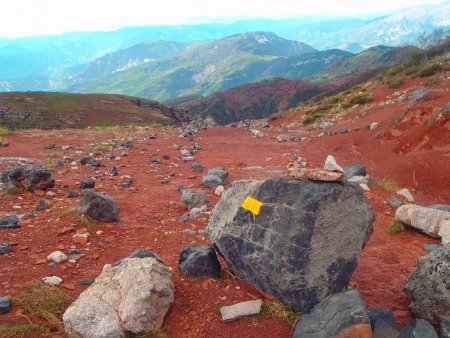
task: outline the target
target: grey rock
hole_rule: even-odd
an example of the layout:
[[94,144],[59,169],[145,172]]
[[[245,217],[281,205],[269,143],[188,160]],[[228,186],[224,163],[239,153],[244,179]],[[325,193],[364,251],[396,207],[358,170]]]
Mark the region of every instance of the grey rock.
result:
[[262,302],[259,298],[258,300],[254,300],[243,302],[229,306],[223,307],[220,309],[223,321],[230,321],[238,318],[244,316],[258,314],[261,310],[261,306]]
[[54,162],[55,167],[63,167],[65,162],[61,160],[57,160],[56,162],[55,160],[55,164]]
[[40,199],[37,203],[35,208],[36,208],[37,211],[42,211],[50,208],[51,204],[48,200],[44,199]]
[[80,280],[80,285],[90,285],[94,283],[95,279],[96,278],[85,278]]
[[438,244],[426,244],[423,246],[426,251],[431,252],[432,252],[440,248],[442,246]]
[[174,287],[172,279],[172,272],[164,265],[153,258],[128,258],[116,268],[106,264],[102,272],[96,279],[94,283],[81,293],[79,297],[66,311],[63,316],[64,325],[66,332],[70,337],[79,338],[84,337],[101,338],[128,337],[130,333],[138,333],[155,331],[161,327],[166,314],[174,300]]
[[[208,237],[218,251],[224,258],[233,273],[258,288],[268,293],[296,310],[307,311],[332,294],[345,290],[351,276],[357,265],[360,251],[368,239],[371,232],[374,213],[361,189],[345,182],[317,182],[282,179],[266,180],[249,180],[235,181],[224,193],[212,213],[207,229]],[[240,206],[249,195],[263,203],[258,216],[254,218],[253,214]]]
[[202,166],[199,162],[195,161],[192,162],[192,167],[195,173],[196,172],[203,172],[203,170],[204,170]]
[[431,208],[437,210],[443,211],[450,212],[450,205],[434,204],[435,205],[430,205],[426,207]]
[[397,194],[407,199],[408,202],[414,202],[414,198],[408,189],[405,188],[398,191],[397,190]]
[[80,188],[83,189],[93,189],[95,186],[95,181],[92,179],[88,179],[86,180],[81,180],[80,184]]
[[23,167],[17,167],[11,168],[7,170],[2,173],[1,181],[7,185],[19,187],[23,184],[26,189],[30,191],[37,190],[45,190],[51,188],[55,185],[55,180],[52,178],[50,170],[45,166],[31,165],[27,165]]
[[118,174],[118,170],[114,165],[113,167],[109,169],[109,174],[112,176],[117,176]]
[[228,172],[222,167],[217,167],[207,171],[207,174],[204,176],[202,181],[205,186],[215,189],[218,186],[223,184],[228,175]]
[[220,277],[221,267],[216,255],[215,251],[211,246],[196,244],[192,244],[182,248],[181,247],[179,257],[179,270],[182,274],[194,276],[205,276],[217,279]]
[[366,176],[367,174],[367,170],[365,166],[360,164],[351,163],[343,168],[343,172],[345,177],[348,178],[355,176]]
[[89,162],[88,164],[93,167],[100,167],[101,165],[100,161],[94,159],[90,161]]
[[16,216],[18,215],[12,215],[1,218],[0,219],[0,229],[9,228],[16,228],[20,227],[19,220],[20,219]]
[[190,210],[195,207],[201,207],[204,205],[209,205],[209,202],[206,196],[206,191],[199,189],[184,189],[182,192],[181,198],[182,202],[186,204],[188,210]]
[[402,328],[400,332],[399,338],[438,338],[436,332],[431,324],[425,320],[421,319],[415,319],[409,323]]
[[9,147],[10,143],[8,142],[2,142],[1,144],[0,142],[0,146],[3,147]]
[[340,128],[338,131],[339,134],[343,134],[349,132],[349,129],[347,128]]
[[69,198],[74,198],[79,197],[79,194],[78,193],[74,191],[70,191],[67,196]]
[[[293,338],[321,338],[344,337],[369,337],[369,335],[363,335],[360,327],[364,328],[364,332],[371,333],[371,328],[369,319],[363,299],[357,289],[350,290],[336,294],[318,304],[312,309],[311,313],[302,315],[295,328]],[[360,328],[359,336],[354,330],[356,326]]]
[[11,298],[6,296],[2,296],[1,298],[0,296],[0,315],[8,313],[11,309]]
[[89,162],[93,160],[93,157],[87,156],[89,157],[85,157],[80,160],[80,164],[83,165],[89,164]]
[[44,148],[47,149],[53,149],[57,146],[53,143],[49,143],[45,145]]
[[82,214],[85,214],[96,220],[104,221],[109,222],[113,222],[118,220],[119,211],[116,206],[113,199],[108,195],[104,193],[96,192],[87,189],[84,191],[84,195],[78,206],[77,211]]
[[406,204],[394,196],[391,196],[387,198],[386,202],[387,202],[389,206],[396,209],[402,206],[403,205],[405,205]]
[[447,244],[425,256],[420,257],[415,268],[407,279],[405,286],[405,291],[410,301],[409,306],[409,310],[417,317],[427,320],[433,324],[438,325],[440,317],[446,318],[450,318],[450,244]]
[[181,222],[185,222],[191,219],[190,218],[188,215],[183,215],[179,217],[179,221]]
[[53,285],[55,286],[61,284],[63,280],[60,277],[56,276],[50,276],[42,278],[42,281],[46,284]]
[[411,204],[400,206],[396,211],[395,218],[404,223],[433,237],[439,237],[439,231],[441,227],[445,222],[450,220],[450,213],[443,211],[420,206]]
[[373,184],[373,179],[368,176],[353,176],[348,179],[348,182],[358,185],[363,184],[365,184],[369,186]]
[[324,168],[326,170],[341,172],[341,173],[343,172],[343,168],[337,164],[336,160],[335,159],[332,155],[328,155],[325,161]]
[[319,129],[325,129],[330,128],[334,126],[334,123],[332,122],[321,122],[319,125]]
[[371,325],[372,330],[373,338],[398,338],[399,332],[396,327],[396,324],[393,312],[391,310],[382,308],[372,308],[368,310],[368,314]]
[[449,338],[450,336],[450,319],[442,319],[440,322],[440,338]]
[[3,255],[11,252],[12,250],[11,246],[4,244],[0,244],[0,255]]

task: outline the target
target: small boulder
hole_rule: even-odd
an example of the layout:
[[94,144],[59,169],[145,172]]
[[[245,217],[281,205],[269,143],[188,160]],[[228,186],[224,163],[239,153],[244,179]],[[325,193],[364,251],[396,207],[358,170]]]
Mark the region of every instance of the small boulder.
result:
[[12,215],[1,218],[0,219],[0,229],[7,228],[5,229],[12,228],[16,228],[20,227],[19,220],[20,219],[16,216],[18,215]]
[[229,306],[222,307],[220,310],[222,316],[222,320],[226,322],[234,320],[243,316],[254,315],[258,314],[261,310],[262,301],[259,299],[257,300],[253,300],[239,303]]
[[397,194],[403,197],[409,202],[411,203],[414,202],[414,198],[410,192],[407,188],[405,188],[398,191],[397,190]]
[[46,284],[52,285],[56,286],[62,283],[63,280],[60,277],[56,276],[48,276],[50,277],[46,277],[42,278],[42,281]]
[[204,170],[202,166],[199,162],[195,161],[193,161],[191,165],[195,173],[196,172],[203,172],[203,170]]
[[80,285],[84,285],[87,286],[93,284],[95,280],[95,278],[84,278],[80,280]]
[[399,332],[396,327],[396,324],[393,312],[391,310],[382,308],[372,308],[368,310],[368,314],[372,329],[373,338],[398,338]]
[[446,224],[446,221],[450,221],[450,213],[448,212],[433,209],[416,205],[408,204],[410,205],[404,205],[400,207],[396,210],[395,217],[398,220],[412,227],[425,233],[430,236],[435,237],[439,237],[439,232],[442,225]]
[[409,323],[402,328],[398,337],[399,338],[438,338],[436,332],[431,324],[425,320],[421,319],[415,319]]
[[51,188],[55,185],[55,181],[52,177],[50,170],[45,166],[31,166],[26,169],[25,174],[25,179],[24,181],[25,187],[28,191],[39,190],[45,190]]
[[340,337],[355,337],[368,338],[372,337],[371,325],[369,319],[364,302],[358,289],[351,289],[341,293],[335,294],[315,306],[309,314],[303,314],[296,326],[294,331],[293,338],[317,338]]
[[109,222],[113,222],[118,220],[119,211],[116,206],[113,199],[108,195],[104,193],[96,192],[88,189],[84,191],[84,195],[77,209],[80,214],[85,214],[94,219],[97,220]]
[[89,156],[87,157],[82,158],[80,161],[79,161],[81,165],[85,165],[90,163],[93,159],[93,157]]
[[209,205],[209,202],[206,196],[206,191],[199,189],[184,189],[182,192],[181,198],[182,202],[186,204],[188,210],[190,210],[195,207],[201,208],[204,205]]
[[125,338],[131,333],[136,334],[158,330],[162,325],[164,318],[174,299],[174,287],[172,279],[172,273],[170,269],[153,258],[127,258],[119,265],[115,267],[108,264],[104,266],[102,273],[95,279],[95,283],[88,287],[66,311],[63,316],[64,326],[67,334],[71,337],[94,337],[98,338],[121,337]]
[[344,175],[347,179],[352,177],[355,176],[366,176],[367,174],[367,170],[365,166],[360,164],[351,163],[343,168],[343,171]]
[[325,161],[324,168],[325,170],[334,171],[340,172],[343,173],[343,168],[337,164],[336,160],[335,159],[332,155],[328,155]]
[[220,277],[221,267],[216,255],[215,251],[211,246],[196,244],[192,244],[180,249],[179,264],[179,271],[183,274],[194,276],[205,276],[217,279]]
[[204,176],[202,181],[205,186],[215,189],[218,186],[223,184],[225,180],[228,175],[228,172],[222,167],[217,167],[207,171],[207,174]]
[[116,176],[118,175],[118,171],[117,167],[113,166],[113,167],[109,169],[109,174],[112,176]]
[[59,251],[55,251],[48,255],[46,259],[52,261],[56,263],[60,263],[66,261],[68,258],[63,252]]
[[10,312],[11,308],[11,298],[6,296],[1,296],[0,299],[0,315],[6,314],[6,313]]
[[44,199],[40,199],[37,203],[35,207],[37,211],[42,211],[50,208],[51,204],[48,200]]
[[79,197],[79,194],[78,193],[74,191],[70,191],[67,196],[69,198],[74,198]]
[[10,246],[6,244],[0,244],[0,255],[2,255],[10,253],[12,250],[11,246]]
[[433,324],[437,325],[440,318],[450,318],[450,290],[449,286],[450,276],[450,243],[437,249],[425,256],[420,257],[415,268],[407,279],[405,286],[405,291],[410,301],[409,306],[410,311],[417,317],[425,319]]
[[400,200],[394,196],[391,196],[387,198],[386,202],[387,202],[389,206],[396,209],[402,206],[403,205],[405,205],[405,203],[404,203]]
[[93,189],[95,186],[95,181],[92,179],[88,179],[86,180],[81,180],[80,184],[80,188],[83,189]]

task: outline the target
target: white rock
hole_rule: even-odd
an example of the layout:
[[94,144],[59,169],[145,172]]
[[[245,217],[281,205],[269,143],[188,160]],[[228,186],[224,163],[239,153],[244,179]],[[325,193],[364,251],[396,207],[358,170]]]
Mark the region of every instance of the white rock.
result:
[[46,259],[52,261],[56,263],[60,263],[66,261],[68,258],[63,252],[59,251],[55,251],[48,255]]
[[41,280],[45,283],[51,285],[59,285],[62,281],[62,279],[60,277],[56,276],[53,276],[49,277],[45,277]]
[[363,183],[360,183],[360,187],[364,190],[366,191],[370,191],[370,189],[367,184]]
[[259,298],[258,300],[253,300],[240,303],[229,306],[223,307],[220,309],[222,316],[222,321],[230,321],[238,318],[242,316],[259,314],[261,307],[262,302]]
[[147,257],[148,258],[128,258],[123,260],[121,264],[115,267],[108,264],[104,266],[102,273],[96,278],[94,283],[80,295],[78,299],[67,309],[63,316],[64,325],[67,335],[75,338],[86,337],[92,338],[129,337],[127,332],[136,333],[149,332],[161,328],[164,318],[174,299],[174,287],[172,279],[172,273],[170,269],[155,259]]
[[397,192],[397,194],[404,197],[405,198],[410,202],[414,202],[414,198],[410,192],[407,188],[405,188]]
[[441,237],[442,245],[446,245],[446,244],[450,243],[450,220],[443,220],[440,225],[440,229],[437,235]]
[[220,185],[215,189],[214,193],[218,196],[221,196],[224,191],[224,187],[221,185]]
[[252,129],[251,132],[252,133],[254,137],[259,138],[265,137],[263,136],[266,134],[263,134],[265,133],[256,129]]
[[200,209],[201,208],[196,207],[192,208],[189,212],[189,216],[191,219],[195,219],[201,217],[202,215],[202,210]]
[[51,191],[47,191],[46,195],[50,197],[53,197],[57,194],[55,192]]
[[450,219],[450,212],[443,211],[416,205],[408,204],[399,207],[396,211],[395,218],[400,221],[433,237],[439,237],[440,228],[447,223]]
[[326,170],[337,171],[343,173],[343,168],[337,164],[336,160],[335,159],[332,155],[328,155],[325,161],[324,168]]
[[353,183],[360,184],[358,185],[364,184],[368,186],[371,182],[371,180],[369,176],[354,176],[350,178],[349,177],[348,181]]
[[371,130],[372,130],[376,129],[379,125],[379,123],[375,122],[371,123],[371,124],[369,128]]

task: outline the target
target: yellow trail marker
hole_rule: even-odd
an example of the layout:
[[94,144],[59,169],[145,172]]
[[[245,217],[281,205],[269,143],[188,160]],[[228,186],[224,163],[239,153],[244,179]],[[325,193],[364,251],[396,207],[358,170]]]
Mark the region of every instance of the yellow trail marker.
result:
[[255,199],[250,196],[247,196],[247,197],[242,204],[242,208],[249,211],[253,214],[254,220],[255,220],[257,215],[259,214],[261,206],[263,205],[263,202],[259,201]]

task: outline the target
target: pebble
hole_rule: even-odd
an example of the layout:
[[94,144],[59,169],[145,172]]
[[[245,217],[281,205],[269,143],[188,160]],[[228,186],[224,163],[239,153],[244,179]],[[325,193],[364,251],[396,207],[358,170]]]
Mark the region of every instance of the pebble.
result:
[[78,244],[83,245],[87,243],[88,241],[88,235],[86,234],[76,233],[78,234],[73,235],[73,242]]
[[12,251],[12,250],[11,246],[9,246],[5,244],[0,244],[0,255],[3,255],[8,253]]
[[214,193],[218,196],[221,196],[225,189],[224,188],[222,185],[220,185],[215,189]]
[[11,298],[7,296],[4,296],[0,297],[0,314],[4,314],[8,313],[11,309]]
[[85,278],[80,280],[80,285],[91,285],[95,280],[95,278]]
[[63,252],[59,251],[55,251],[48,255],[46,259],[52,261],[56,263],[60,263],[66,261],[68,258]]
[[262,300],[258,299],[259,300],[253,300],[236,304],[230,306],[222,307],[220,310],[222,317],[222,321],[230,321],[238,318],[243,316],[252,315],[258,314],[261,310]]
[[62,280],[60,277],[56,276],[49,276],[51,277],[46,277],[42,278],[42,281],[47,284],[52,285],[56,285],[54,286],[61,284]]

